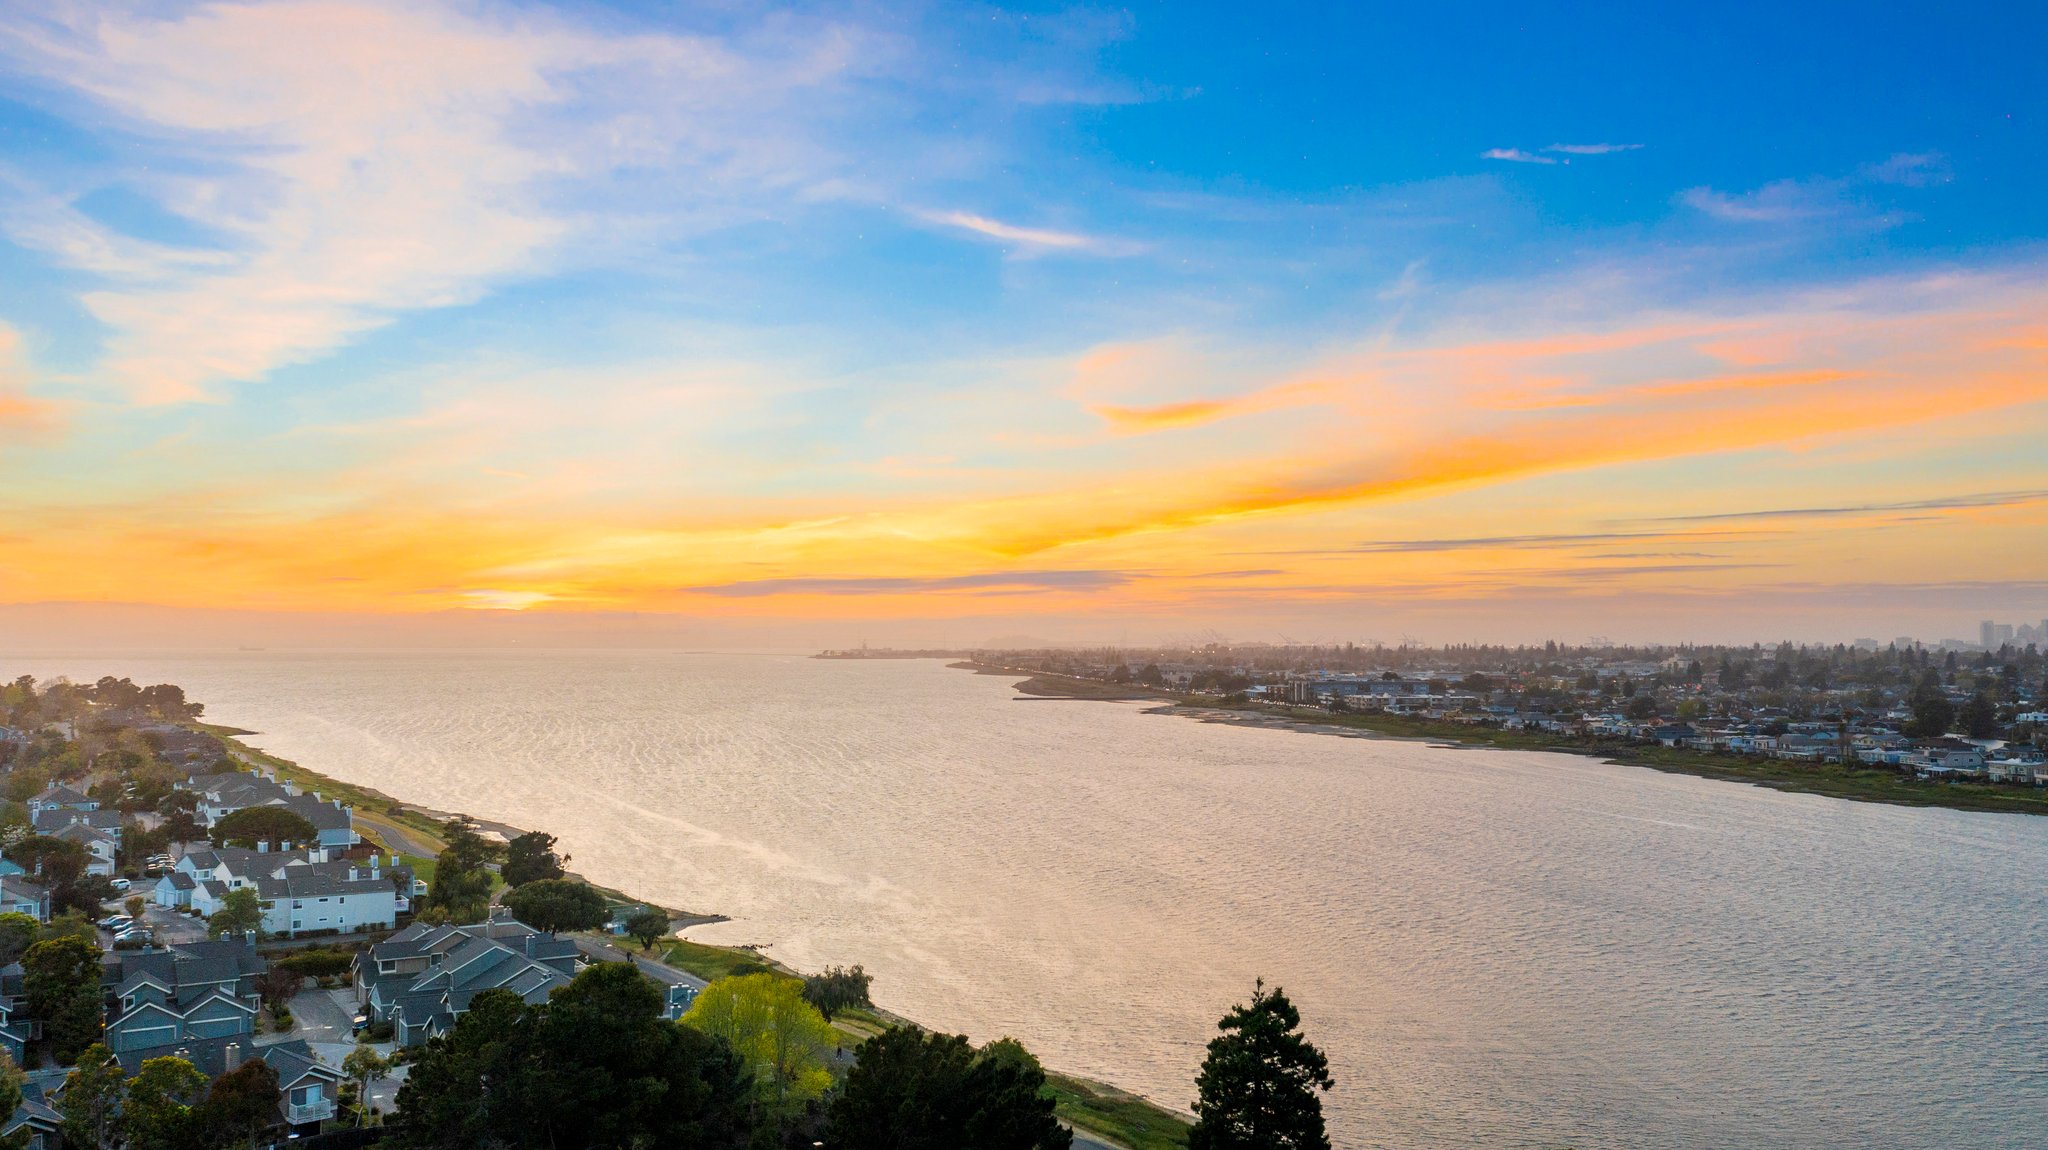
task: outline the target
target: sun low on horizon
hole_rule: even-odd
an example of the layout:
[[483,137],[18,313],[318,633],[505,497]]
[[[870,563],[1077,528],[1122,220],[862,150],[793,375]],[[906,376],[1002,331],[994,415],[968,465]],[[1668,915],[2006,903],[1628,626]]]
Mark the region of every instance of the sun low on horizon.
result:
[[777,5],[450,2],[30,3],[0,14],[0,601],[382,616],[457,612],[916,623],[1159,635],[1201,626],[1254,637],[1575,634],[1828,638],[2048,615],[2048,207],[2041,14],[1998,6],[1586,7]]

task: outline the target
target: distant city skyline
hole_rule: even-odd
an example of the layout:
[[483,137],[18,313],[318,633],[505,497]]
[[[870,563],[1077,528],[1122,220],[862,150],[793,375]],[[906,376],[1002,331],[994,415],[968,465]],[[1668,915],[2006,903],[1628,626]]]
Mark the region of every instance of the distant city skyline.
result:
[[203,638],[213,611],[243,635],[540,637],[801,645],[1199,634],[1434,640],[1983,638],[1979,622],[2048,616],[2048,226],[2044,12],[2009,6],[1716,5],[1679,10],[1177,5],[1006,8],[367,0],[130,4],[35,0],[0,13],[0,595],[43,634],[137,620]]

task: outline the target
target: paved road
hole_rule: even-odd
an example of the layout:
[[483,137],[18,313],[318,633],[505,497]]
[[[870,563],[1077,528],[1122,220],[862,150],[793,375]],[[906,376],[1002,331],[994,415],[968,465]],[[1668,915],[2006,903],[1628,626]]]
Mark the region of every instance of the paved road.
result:
[[585,955],[597,961],[614,962],[632,962],[638,969],[659,981],[684,983],[700,991],[707,985],[707,981],[687,972],[594,938],[578,937],[575,942]]
[[259,1035],[253,1040],[255,1045],[262,1046],[300,1039],[313,1043],[352,1044],[352,1022],[357,1008],[353,991],[346,989],[327,990],[311,988],[302,991],[290,1001],[290,1009],[296,1024],[290,1032]]

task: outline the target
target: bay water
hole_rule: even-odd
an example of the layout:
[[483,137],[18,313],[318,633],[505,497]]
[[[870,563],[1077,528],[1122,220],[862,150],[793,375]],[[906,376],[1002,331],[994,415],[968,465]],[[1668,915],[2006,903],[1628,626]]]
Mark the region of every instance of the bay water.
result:
[[1184,1110],[1214,1021],[1261,977],[1293,997],[1339,1082],[1326,1104],[1339,1147],[1767,1148],[1772,1147],[2048,1147],[2048,818],[1855,804],[1552,754],[1463,749],[1203,723],[1130,704],[1017,699],[1010,682],[913,660],[823,661],[794,655],[613,651],[10,653],[0,671],[175,682],[263,749],[406,800],[557,834],[579,873],[662,904],[733,916],[690,937],[755,944],[798,968],[863,963],[881,1005],[945,1031],[1020,1038],[1053,1067],[1108,1081]]

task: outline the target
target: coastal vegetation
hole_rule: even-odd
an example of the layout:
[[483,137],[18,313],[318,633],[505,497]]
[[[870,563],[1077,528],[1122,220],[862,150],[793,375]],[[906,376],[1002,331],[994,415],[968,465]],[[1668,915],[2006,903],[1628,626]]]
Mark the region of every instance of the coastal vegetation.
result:
[[1067,1150],[1073,1137],[1055,1118],[1055,1102],[1036,1059],[1018,1043],[1004,1039],[976,1051],[965,1037],[929,1034],[915,1027],[899,1027],[864,1042],[829,1110],[828,1144],[840,1150],[950,1150],[968,1146],[981,1150]]

